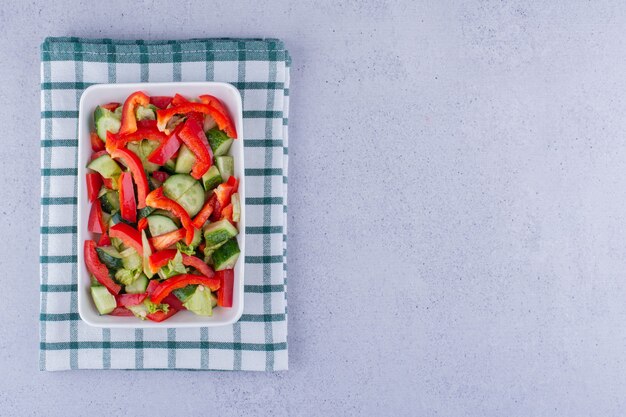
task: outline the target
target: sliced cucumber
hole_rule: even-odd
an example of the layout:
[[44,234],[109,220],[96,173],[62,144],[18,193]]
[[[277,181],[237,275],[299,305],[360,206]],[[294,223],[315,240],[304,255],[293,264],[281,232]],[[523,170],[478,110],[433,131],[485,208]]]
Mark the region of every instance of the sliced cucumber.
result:
[[167,179],[163,184],[163,190],[165,195],[169,198],[174,200],[178,200],[184,193],[198,183],[194,178],[189,175],[185,174],[177,174],[169,177]]
[[119,253],[122,257],[123,263],[123,268],[130,270],[134,270],[142,268],[142,258],[140,254],[133,248],[129,248]]
[[174,221],[168,217],[161,215],[153,214],[147,217],[149,231],[152,236],[157,236],[174,231],[178,229],[178,227]]
[[176,200],[188,213],[190,217],[194,217],[202,208],[205,202],[205,193],[204,189],[200,183],[196,181],[195,184]]
[[234,222],[239,222],[240,220],[241,210],[240,197],[238,193],[234,193],[231,197],[231,203],[233,207],[233,211],[232,218]]
[[180,219],[170,212],[165,210],[157,209],[151,214],[164,216],[170,218],[180,229],[181,225]]
[[118,114],[99,106],[98,106],[94,112],[94,120],[97,133],[101,140],[106,141],[106,132],[109,131],[113,133],[118,133],[121,125],[121,118]]
[[189,246],[193,248],[197,247],[201,242],[202,240],[202,232],[198,229],[194,229],[194,236],[190,245]]
[[120,207],[118,192],[110,190],[104,193],[100,198],[101,208],[106,212],[111,214],[115,212],[119,211]]
[[110,293],[106,287],[102,286],[91,286],[91,294],[97,309],[102,316],[111,312],[115,309],[117,305],[116,298]]
[[208,224],[204,229],[204,235],[206,242],[206,247],[213,247],[223,243],[229,239],[234,237],[238,234],[237,230],[228,220],[224,219],[222,220]]
[[108,154],[104,154],[90,162],[86,167],[100,173],[103,177],[108,178],[115,179],[121,174],[121,170],[119,166]]
[[140,219],[148,216],[154,212],[155,210],[154,208],[147,206],[143,208],[138,210],[138,219]]
[[146,291],[148,284],[149,280],[148,279],[144,274],[141,274],[133,283],[125,286],[125,289],[126,293],[130,293],[132,294],[139,293],[143,293]]
[[224,181],[228,180],[230,176],[234,175],[234,160],[232,156],[220,156],[215,158],[217,167]]
[[144,139],[137,142],[131,142],[127,144],[127,148],[137,155],[140,159],[146,172],[151,173],[159,169],[160,166],[151,162],[147,159],[150,154],[159,146],[159,141]]
[[223,245],[216,250],[212,255],[214,265],[214,269],[217,271],[233,268],[238,259],[240,251],[236,238],[232,238]]
[[123,259],[119,252],[112,246],[106,246],[102,247],[97,247],[96,251],[101,262],[105,264],[108,268],[112,269],[116,269],[123,268]]
[[173,291],[174,295],[182,302],[184,303],[186,301],[192,296],[195,291],[197,287],[197,285],[187,285],[186,287],[180,288]]
[[174,159],[169,159],[165,164],[163,167],[164,171],[165,171],[170,174],[172,174],[176,173],[175,169],[176,163]]
[[142,230],[141,233],[142,237],[143,261],[143,269],[144,273],[148,278],[152,278],[154,274],[150,268],[149,259],[152,253],[150,245],[145,230]]
[[228,137],[225,133],[218,129],[212,129],[207,132],[207,136],[210,146],[215,157],[225,155],[227,154],[233,142],[233,139]]
[[176,158],[175,172],[178,173],[188,174],[192,169],[196,161],[195,155],[191,152],[187,146],[183,144],[180,148],[177,159]]
[[209,191],[213,189],[223,182],[219,169],[214,165],[209,168],[209,170],[203,175],[202,180],[205,191]]
[[137,120],[156,120],[156,112],[157,108],[153,105],[150,104],[146,106],[141,106],[137,107],[136,112],[135,110]]

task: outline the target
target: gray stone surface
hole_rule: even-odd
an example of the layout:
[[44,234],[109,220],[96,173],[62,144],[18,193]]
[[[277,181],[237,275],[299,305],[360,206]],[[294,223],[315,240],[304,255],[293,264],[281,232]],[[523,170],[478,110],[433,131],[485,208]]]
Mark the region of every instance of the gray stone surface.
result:
[[[626,380],[626,140],[626,9],[622,2],[551,1],[529,7],[528,2],[444,1],[189,2],[157,8],[154,1],[4,2],[0,8],[0,118],[3,122],[1,161],[0,202],[0,266],[3,294],[0,304],[0,415],[7,416],[197,415],[201,414],[294,416],[325,415],[555,416],[624,415]],[[293,55],[290,131],[289,294],[290,371],[283,373],[151,372],[92,371],[45,373],[38,371],[39,85],[39,44],[46,35],[159,39],[216,36],[266,36],[283,38]]]

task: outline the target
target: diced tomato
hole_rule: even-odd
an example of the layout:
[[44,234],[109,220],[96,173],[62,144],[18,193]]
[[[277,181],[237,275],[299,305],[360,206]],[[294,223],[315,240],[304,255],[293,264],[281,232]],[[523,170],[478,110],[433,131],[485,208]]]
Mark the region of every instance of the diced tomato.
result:
[[95,172],[93,173],[87,173],[86,176],[87,192],[89,202],[94,202],[98,195],[103,184],[102,176],[99,173]]

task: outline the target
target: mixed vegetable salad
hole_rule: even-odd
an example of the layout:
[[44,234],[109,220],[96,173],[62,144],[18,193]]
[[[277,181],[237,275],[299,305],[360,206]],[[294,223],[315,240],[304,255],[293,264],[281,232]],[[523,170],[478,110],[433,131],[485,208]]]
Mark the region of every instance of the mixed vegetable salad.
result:
[[177,94],[173,97],[149,96],[140,91],[130,95],[123,104],[109,103],[97,107],[94,112],[95,130],[90,137],[93,154],[88,164],[86,178],[88,199],[91,205],[87,228],[95,238],[84,241],[84,259],[91,278],[91,294],[97,309],[101,315],[130,316],[160,322],[185,309],[204,316],[210,316],[214,307],[232,307],[234,278],[233,268],[240,254],[237,238],[241,204],[238,192],[238,179],[234,177],[234,159],[228,153],[237,133],[233,121],[224,105],[215,97],[206,94],[192,100]]

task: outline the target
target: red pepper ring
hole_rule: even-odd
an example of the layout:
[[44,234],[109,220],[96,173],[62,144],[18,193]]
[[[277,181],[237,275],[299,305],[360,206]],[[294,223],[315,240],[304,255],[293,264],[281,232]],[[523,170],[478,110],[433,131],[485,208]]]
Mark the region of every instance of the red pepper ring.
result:
[[149,191],[148,180],[141,161],[137,155],[126,149],[116,149],[111,153],[111,157],[117,159],[121,159],[131,172],[136,185],[137,185],[137,208],[140,209],[146,207],[146,197]]
[[122,111],[121,124],[119,132],[120,135],[124,135],[135,132],[137,129],[137,123],[135,111],[138,106],[144,106],[149,104],[150,100],[146,94],[138,90],[129,96],[124,103]]
[[203,103],[190,102],[188,103],[184,103],[178,106],[171,107],[167,109],[157,110],[157,127],[162,131],[169,134],[168,128],[166,129],[168,121],[176,114],[186,114],[192,112],[197,112],[210,115],[216,122],[219,128],[225,131],[229,137],[237,138],[237,134],[233,124],[225,115],[213,106]]
[[194,234],[195,234],[194,227],[187,211],[179,204],[177,202],[166,197],[163,192],[163,188],[159,187],[148,194],[145,200],[146,204],[147,205],[154,208],[166,210],[171,212],[176,216],[180,218],[182,225],[186,232],[185,237],[185,244],[190,245],[193,240]]
[[151,301],[158,304],[169,294],[175,289],[182,288],[188,285],[202,285],[206,287],[211,291],[215,291],[219,289],[220,285],[220,279],[210,278],[201,275],[185,274],[180,275],[174,276],[160,283],[154,290],[154,291],[150,296]]

